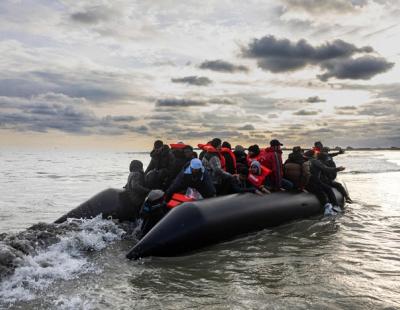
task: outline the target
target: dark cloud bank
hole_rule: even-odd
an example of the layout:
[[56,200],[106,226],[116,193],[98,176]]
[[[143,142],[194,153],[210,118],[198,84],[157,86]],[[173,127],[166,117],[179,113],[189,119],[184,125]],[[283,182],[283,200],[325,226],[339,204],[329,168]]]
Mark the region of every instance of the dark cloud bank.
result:
[[248,58],[256,59],[258,66],[264,70],[276,73],[295,71],[305,68],[307,66],[317,66],[325,72],[317,77],[324,82],[331,78],[344,79],[369,79],[376,75],[387,71],[393,67],[395,63],[390,63],[384,58],[369,55],[355,56],[361,54],[369,54],[375,51],[369,46],[359,47],[341,40],[336,40],[317,46],[313,46],[303,39],[296,42],[293,42],[287,39],[278,39],[271,35],[267,35],[259,39],[254,39],[246,46],[242,48],[242,56]]
[[181,83],[199,86],[206,86],[212,83],[212,82],[209,78],[205,77],[191,76],[186,76],[188,77],[178,78],[173,78],[170,80],[174,83]]
[[203,69],[207,69],[215,71],[228,73],[243,72],[248,72],[249,70],[246,66],[240,65],[235,65],[229,62],[222,60],[213,60],[211,61],[204,61],[204,62],[200,64],[199,68]]

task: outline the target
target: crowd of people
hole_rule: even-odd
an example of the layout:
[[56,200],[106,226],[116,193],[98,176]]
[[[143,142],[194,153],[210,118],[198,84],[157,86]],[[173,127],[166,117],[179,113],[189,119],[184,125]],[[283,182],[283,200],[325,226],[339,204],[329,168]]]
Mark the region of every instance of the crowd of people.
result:
[[276,139],[271,140],[269,147],[261,148],[256,144],[250,146],[246,149],[239,144],[232,150],[231,144],[216,137],[205,144],[198,144],[199,154],[195,151],[193,147],[182,142],[168,145],[159,140],[155,141],[153,149],[150,154],[151,160],[145,171],[141,162],[137,160],[133,160],[130,165],[130,172],[126,186],[132,202],[139,209],[148,193],[152,190],[159,190],[158,199],[163,201],[168,202],[175,193],[181,192],[185,193],[188,189],[196,191],[196,199],[207,198],[235,193],[244,193],[248,192],[263,195],[278,191],[293,190],[310,192],[316,195],[320,202],[327,212],[337,211],[339,204],[332,188],[336,188],[345,198],[347,203],[352,202],[345,188],[336,180],[337,172],[344,171],[345,167],[336,167],[333,157],[345,152],[341,150],[333,153],[319,141],[314,143],[314,147],[304,152],[300,146],[295,146],[284,163],[282,157],[282,143]]

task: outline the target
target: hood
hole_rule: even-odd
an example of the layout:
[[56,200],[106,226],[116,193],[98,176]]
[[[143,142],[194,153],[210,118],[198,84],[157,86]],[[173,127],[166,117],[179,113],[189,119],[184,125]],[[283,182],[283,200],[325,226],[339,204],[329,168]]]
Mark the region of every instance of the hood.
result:
[[129,171],[130,169],[130,172],[136,171],[143,172],[143,165],[141,161],[137,160],[132,160],[130,164]]

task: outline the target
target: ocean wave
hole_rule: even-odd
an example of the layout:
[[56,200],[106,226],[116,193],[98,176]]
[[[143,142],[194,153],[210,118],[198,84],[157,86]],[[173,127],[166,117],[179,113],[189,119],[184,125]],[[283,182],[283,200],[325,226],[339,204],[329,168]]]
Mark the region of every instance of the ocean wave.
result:
[[6,304],[10,304],[20,301],[28,301],[36,298],[37,294],[47,288],[57,280],[70,280],[84,273],[100,271],[97,267],[88,261],[85,252],[100,251],[109,244],[117,240],[121,240],[127,232],[112,221],[102,219],[100,215],[92,219],[84,220],[71,219],[63,224],[47,224],[41,223],[34,226],[21,233],[13,235],[1,234],[0,239],[1,244],[0,257],[0,273],[2,281],[0,285],[0,300]]
[[396,172],[400,172],[400,168],[396,169],[391,168],[387,169],[383,169],[373,170],[374,169],[366,170],[359,170],[345,171],[339,172],[342,174],[356,174],[354,175],[363,174],[374,174],[385,173]]

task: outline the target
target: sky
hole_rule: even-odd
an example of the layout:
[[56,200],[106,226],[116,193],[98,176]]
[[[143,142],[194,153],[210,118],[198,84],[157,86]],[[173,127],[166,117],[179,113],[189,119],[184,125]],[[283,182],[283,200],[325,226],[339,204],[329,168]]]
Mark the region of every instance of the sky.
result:
[[235,144],[268,146],[270,139],[277,138],[287,147],[296,145],[309,146],[319,139],[329,146],[381,147],[400,146],[400,45],[400,0],[316,0],[180,1],[170,0],[148,1],[114,0],[1,0],[0,6],[0,145],[14,147],[138,150],[150,149],[155,138],[170,143],[181,141],[195,145],[217,137]]

